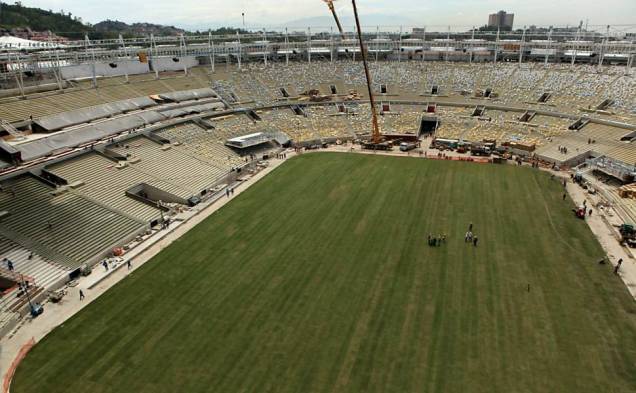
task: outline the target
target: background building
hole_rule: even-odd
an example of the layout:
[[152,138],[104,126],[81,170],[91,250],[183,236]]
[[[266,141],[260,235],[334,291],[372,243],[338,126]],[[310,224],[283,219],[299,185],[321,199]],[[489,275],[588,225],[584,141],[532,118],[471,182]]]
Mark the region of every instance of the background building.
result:
[[489,15],[488,23],[488,27],[495,27],[508,30],[511,30],[513,26],[514,14],[510,13],[506,13],[506,12],[502,10],[498,12]]

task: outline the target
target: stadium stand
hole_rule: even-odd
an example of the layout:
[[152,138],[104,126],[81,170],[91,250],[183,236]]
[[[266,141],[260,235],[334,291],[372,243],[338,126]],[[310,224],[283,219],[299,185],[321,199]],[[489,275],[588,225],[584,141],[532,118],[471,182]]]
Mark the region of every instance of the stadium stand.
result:
[[182,146],[174,144],[160,144],[144,136],[138,136],[120,143],[107,146],[109,150],[129,159],[131,168],[148,176],[150,180],[145,183],[180,197],[188,199],[202,193],[220,179],[226,172],[223,168],[189,154],[188,150]]
[[[178,143],[182,145],[184,150],[194,157],[197,157],[210,163],[226,171],[230,171],[232,167],[240,165],[243,161],[241,157],[234,151],[224,145],[224,140],[219,137],[219,132],[215,129],[205,129],[192,122],[188,122],[163,129],[155,133],[158,135],[169,140],[173,143]],[[224,122],[219,122],[219,128],[225,128]]]
[[79,194],[69,187],[53,187],[30,175],[24,175],[3,182],[0,197],[0,210],[8,212],[2,219],[0,234],[26,247],[47,259],[55,261],[69,268],[76,268],[103,252],[132,233],[143,228],[145,224],[123,215],[86,197]]
[[91,152],[47,167],[46,170],[66,180],[70,184],[83,184],[75,189],[78,194],[86,196],[104,205],[133,217],[139,221],[148,223],[159,218],[160,214],[159,209],[134,199],[125,194],[126,190],[147,180],[147,176],[127,165],[123,165],[97,152]]
[[[211,74],[209,67],[195,67],[183,72],[173,72],[97,78],[95,86],[91,79],[65,81],[68,88],[29,94],[25,99],[16,97],[0,98],[0,120],[14,124],[27,138],[21,142],[5,129],[0,145],[0,174],[14,169],[13,154],[19,153],[23,164],[37,163],[33,174],[51,175],[57,185],[35,175],[20,173],[1,182],[0,214],[0,257],[12,256],[17,272],[30,276],[45,289],[78,267],[158,222],[171,203],[186,205],[194,203],[244,162],[252,150],[227,147],[227,140],[253,134],[289,136],[294,142],[311,144],[321,141],[369,135],[371,114],[365,99],[366,90],[361,62],[349,60],[323,61],[280,63],[245,63],[240,71],[231,66]],[[528,147],[524,153],[551,162],[570,165],[598,155],[632,165],[636,160],[633,134],[636,111],[635,79],[617,67],[594,67],[583,65],[522,63],[477,64],[412,61],[380,61],[369,64],[380,111],[384,113],[383,103],[391,106],[379,119],[382,132],[400,134],[417,133],[423,114],[433,115],[440,121],[436,137],[474,142],[489,140]],[[13,318],[14,301],[0,304],[0,324]],[[304,93],[316,88],[325,102],[312,102]],[[160,191],[153,197],[140,197],[149,189]],[[568,129],[578,119],[582,119],[581,129]],[[435,112],[426,114],[429,103]],[[69,159],[57,156],[69,152]]]

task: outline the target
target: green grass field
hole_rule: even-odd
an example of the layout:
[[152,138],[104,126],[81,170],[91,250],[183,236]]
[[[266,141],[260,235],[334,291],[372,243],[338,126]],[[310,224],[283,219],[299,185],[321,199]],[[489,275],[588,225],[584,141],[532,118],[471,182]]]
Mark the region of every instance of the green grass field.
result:
[[[636,392],[636,305],[620,280],[611,273],[611,267],[596,264],[604,253],[584,222],[573,217],[571,200],[562,201],[562,187],[546,174],[529,168],[350,154],[320,153],[293,158],[195,228],[36,345],[17,370],[11,392],[362,392]],[[427,233],[447,233],[447,243],[441,247],[428,247]],[[471,221],[480,240],[478,248],[464,242],[463,235]]]

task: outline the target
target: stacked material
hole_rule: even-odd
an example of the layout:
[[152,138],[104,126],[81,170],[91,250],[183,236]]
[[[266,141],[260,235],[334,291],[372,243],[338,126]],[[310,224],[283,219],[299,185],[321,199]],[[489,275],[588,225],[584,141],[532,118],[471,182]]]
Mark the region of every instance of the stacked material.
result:
[[618,191],[620,197],[625,198],[631,198],[636,199],[636,183],[630,183],[632,184],[625,185],[619,188]]

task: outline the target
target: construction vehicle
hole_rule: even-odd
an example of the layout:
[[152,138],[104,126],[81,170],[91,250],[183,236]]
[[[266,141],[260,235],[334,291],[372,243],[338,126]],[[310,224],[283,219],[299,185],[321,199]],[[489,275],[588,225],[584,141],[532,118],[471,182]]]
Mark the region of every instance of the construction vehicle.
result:
[[622,224],[619,228],[619,232],[621,236],[621,243],[622,243],[632,248],[636,248],[636,230],[633,224]]
[[489,156],[491,155],[491,151],[490,147],[480,143],[476,144],[473,144],[471,148],[471,155],[476,156]]
[[379,150],[390,151],[392,150],[392,146],[391,142],[387,142],[387,141],[378,143],[366,141],[362,143],[362,148],[368,150]]
[[432,143],[432,144],[435,149],[442,150],[453,150],[457,148],[458,146],[459,141],[455,139],[451,139],[435,138]]
[[584,178],[582,172],[578,171],[574,174],[573,179],[574,183],[581,185],[583,185],[584,181]]
[[586,207],[583,205],[581,205],[574,209],[572,209],[574,213],[577,218],[584,219],[586,215]]
[[414,149],[418,146],[414,143],[402,142],[399,146],[399,150],[403,152],[409,151]]
[[468,142],[461,141],[457,143],[457,150],[456,148],[457,153],[462,153],[460,154],[467,153],[470,149],[471,144],[472,143]]

